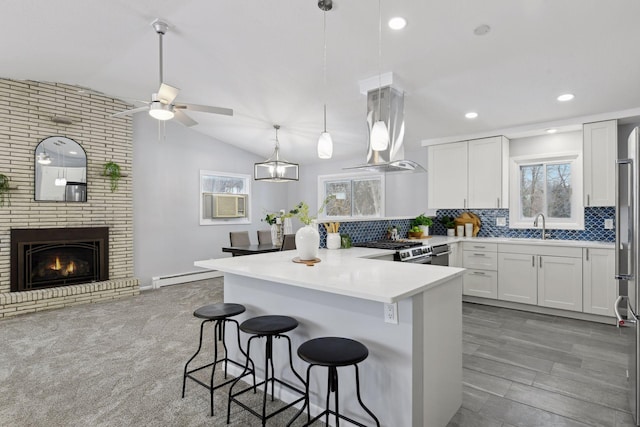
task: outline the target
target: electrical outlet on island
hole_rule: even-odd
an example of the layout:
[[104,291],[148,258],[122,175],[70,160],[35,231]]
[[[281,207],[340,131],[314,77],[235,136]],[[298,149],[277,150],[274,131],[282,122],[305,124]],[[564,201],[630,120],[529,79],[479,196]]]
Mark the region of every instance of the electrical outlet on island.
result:
[[398,308],[397,303],[393,302],[395,303],[384,303],[384,321],[387,323],[398,324]]

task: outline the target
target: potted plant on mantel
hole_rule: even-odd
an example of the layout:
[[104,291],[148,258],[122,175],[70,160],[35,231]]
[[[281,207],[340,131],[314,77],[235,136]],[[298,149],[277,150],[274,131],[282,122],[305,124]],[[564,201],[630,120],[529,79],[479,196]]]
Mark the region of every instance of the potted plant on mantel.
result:
[[439,219],[439,220],[442,225],[447,229],[447,236],[452,237],[450,236],[455,236],[455,228],[456,224],[455,222],[455,218],[448,216],[444,216]]
[[433,223],[433,222],[432,218],[428,217],[423,213],[419,215],[411,222],[411,224],[412,228],[417,226],[421,229],[423,237],[424,236],[428,236],[429,234],[429,228]]

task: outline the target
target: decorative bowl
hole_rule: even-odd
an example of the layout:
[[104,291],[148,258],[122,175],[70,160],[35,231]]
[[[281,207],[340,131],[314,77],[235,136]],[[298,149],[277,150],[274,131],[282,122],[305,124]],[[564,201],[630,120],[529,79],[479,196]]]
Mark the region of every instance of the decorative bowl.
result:
[[423,236],[423,232],[422,231],[418,232],[413,232],[409,231],[408,234],[409,238],[419,239],[420,238]]

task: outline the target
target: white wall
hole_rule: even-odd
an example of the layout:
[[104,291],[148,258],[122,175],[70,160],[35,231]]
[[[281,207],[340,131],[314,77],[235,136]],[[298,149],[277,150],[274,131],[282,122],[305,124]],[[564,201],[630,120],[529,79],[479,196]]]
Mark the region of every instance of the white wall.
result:
[[510,139],[509,150],[509,157],[516,157],[525,155],[548,154],[563,152],[578,152],[582,153],[583,149],[583,139],[582,130],[577,131],[543,135],[514,139]]
[[[414,216],[427,211],[427,173],[392,173],[385,176],[386,197],[385,212],[385,217]],[[348,160],[326,160],[310,165],[301,166],[299,187],[292,189],[288,196],[289,205],[293,206],[303,200],[309,204],[311,212],[317,211],[318,207],[317,175],[322,175],[346,173],[354,173],[354,171],[344,170],[343,168],[364,164],[366,160],[366,155],[364,145],[362,157]],[[421,148],[414,151],[405,151],[405,159],[413,160],[426,168],[427,162],[427,148]]]
[[253,175],[253,163],[263,159],[172,122],[166,123],[166,140],[158,141],[158,123],[147,116],[140,114],[133,117],[134,158],[133,162],[134,238],[134,271],[142,287],[150,285],[152,277],[198,271],[193,262],[197,260],[227,256],[221,252],[221,247],[229,245],[229,231],[248,230],[252,241],[257,243],[256,231],[270,227],[262,220],[264,210],[274,211],[291,206],[287,199],[287,190],[298,183],[279,184],[251,181],[252,192],[251,203],[251,225],[227,225],[199,226],[199,170],[206,170]]

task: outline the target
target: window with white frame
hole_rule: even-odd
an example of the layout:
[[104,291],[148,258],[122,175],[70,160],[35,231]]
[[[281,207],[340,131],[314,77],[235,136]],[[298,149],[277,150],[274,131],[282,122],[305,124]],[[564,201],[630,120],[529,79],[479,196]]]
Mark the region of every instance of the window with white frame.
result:
[[318,177],[318,193],[320,197],[320,203],[332,195],[324,210],[319,214],[320,218],[330,219],[351,218],[375,218],[384,216],[384,175],[339,174],[341,175],[324,175]]
[[200,170],[200,225],[216,225],[239,224],[246,224],[250,223],[250,185],[251,179],[250,175]]
[[584,229],[584,208],[582,204],[582,159],[580,153],[565,153],[551,156],[526,156],[512,158],[510,166],[510,228],[533,228],[533,223],[536,216],[541,213],[545,216],[546,227],[550,229]]

